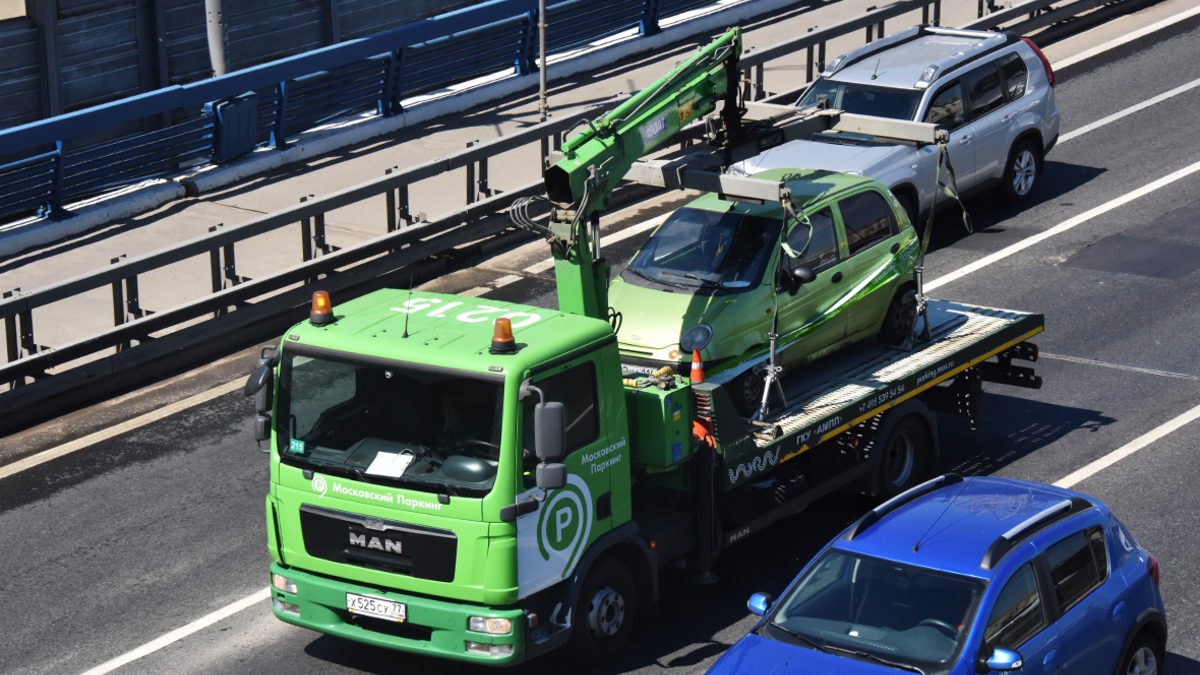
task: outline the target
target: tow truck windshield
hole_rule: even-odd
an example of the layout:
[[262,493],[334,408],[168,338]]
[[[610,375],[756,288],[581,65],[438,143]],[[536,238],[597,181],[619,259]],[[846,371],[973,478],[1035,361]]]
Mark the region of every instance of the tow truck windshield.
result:
[[782,224],[781,220],[737,213],[732,211],[724,213],[691,208],[681,208],[675,212],[656,230],[630,263],[622,278],[636,285],[646,286],[646,282],[680,288],[690,292],[743,292],[760,285],[771,252],[777,248]]
[[330,354],[310,355],[285,350],[281,365],[276,420],[277,449],[284,464],[345,476],[359,481],[453,495],[482,495],[491,490],[498,469],[502,412],[502,383],[467,372],[425,369],[415,365],[376,361],[367,362]]
[[779,600],[759,631],[764,637],[928,675],[947,673],[957,661],[985,585],[980,581],[935,570],[853,554],[832,548],[809,568],[802,578]]

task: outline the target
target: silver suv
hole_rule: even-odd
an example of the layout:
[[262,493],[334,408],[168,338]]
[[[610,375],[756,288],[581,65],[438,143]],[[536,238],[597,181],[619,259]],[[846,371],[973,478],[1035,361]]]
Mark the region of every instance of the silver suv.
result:
[[[1032,42],[1010,33],[946,29],[921,24],[835,58],[803,94],[796,105],[814,105],[824,99],[830,107],[857,114],[931,123],[949,131],[948,149],[961,194],[998,186],[1009,202],[1022,203],[1029,197],[1043,168],[1043,159],[1058,140],[1060,115],[1055,106],[1054,75],[1048,60]],[[825,132],[780,146],[729,169],[732,174],[747,175],[774,168],[808,168],[855,173],[878,179],[890,188],[913,220],[925,214],[933,200],[938,154],[936,146],[922,146],[848,132]]]

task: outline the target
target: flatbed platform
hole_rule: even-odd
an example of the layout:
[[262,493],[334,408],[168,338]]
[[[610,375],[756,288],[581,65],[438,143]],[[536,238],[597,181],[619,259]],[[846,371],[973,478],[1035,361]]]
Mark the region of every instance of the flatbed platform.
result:
[[749,433],[743,441],[726,444],[730,430],[720,429],[717,434],[724,437],[722,458],[727,471],[726,490],[751,479],[903,401],[952,378],[963,371],[1001,353],[1043,331],[1045,319],[1039,314],[932,300],[928,303],[932,341],[918,341],[909,352],[870,343],[859,345],[785,376],[783,382],[787,405],[781,410],[777,405],[763,422],[783,429],[777,438]]

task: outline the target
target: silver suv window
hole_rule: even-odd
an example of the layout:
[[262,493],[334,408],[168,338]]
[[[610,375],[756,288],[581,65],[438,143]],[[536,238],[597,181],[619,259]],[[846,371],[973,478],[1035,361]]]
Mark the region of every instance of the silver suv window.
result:
[[1008,100],[1014,100],[1024,95],[1026,91],[1028,78],[1028,71],[1024,61],[1019,54],[1014,52],[998,59],[997,64]]
[[930,104],[925,121],[934,124],[939,127],[952,131],[961,126],[965,121],[962,91],[962,86],[958,81],[939,91]]
[[812,85],[797,105],[802,107],[816,104],[821,97],[827,98],[830,107],[843,110],[850,113],[895,119],[912,120],[920,103],[922,91],[885,87],[820,79]]
[[977,119],[1003,106],[1005,102],[999,74],[994,65],[990,63],[971,71],[964,76],[963,80],[970,97],[971,105],[972,119]]

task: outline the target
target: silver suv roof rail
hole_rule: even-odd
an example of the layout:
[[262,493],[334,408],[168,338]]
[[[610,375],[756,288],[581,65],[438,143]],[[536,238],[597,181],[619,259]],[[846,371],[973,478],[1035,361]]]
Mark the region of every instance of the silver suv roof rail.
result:
[[979,567],[984,570],[992,570],[1001,559],[1035,533],[1054,523],[1092,507],[1091,502],[1082,497],[1076,496],[1058,503],[1045,509],[1024,521],[996,539],[988,548]]
[[852,541],[871,526],[896,509],[938,489],[963,482],[964,478],[956,473],[948,473],[918,485],[896,496],[865,514],[848,529],[842,539]]

